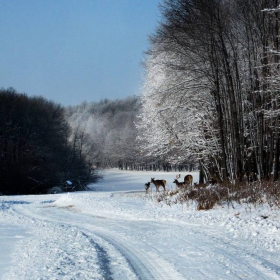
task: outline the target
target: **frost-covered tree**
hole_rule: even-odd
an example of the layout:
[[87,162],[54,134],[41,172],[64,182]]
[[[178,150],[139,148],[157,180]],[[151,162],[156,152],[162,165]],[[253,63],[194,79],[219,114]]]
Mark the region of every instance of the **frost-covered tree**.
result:
[[136,129],[135,125],[136,117],[140,109],[140,104],[139,97],[129,97],[123,100],[119,100],[111,101],[106,99],[95,103],[84,103],[79,106],[71,107],[67,108],[67,119],[72,129],[71,140],[74,145],[81,145],[81,140],[83,140],[83,144],[81,153],[85,155],[88,160],[95,166],[104,168],[109,167],[131,168],[137,161],[138,153],[138,146],[136,142]]
[[[151,46],[146,59],[146,78],[142,98],[144,111],[141,117],[142,121],[140,126],[144,133],[148,151],[181,160],[177,152],[185,157],[192,156],[200,160],[206,175],[214,175],[223,180],[227,178],[231,180],[242,179],[245,174],[257,173],[259,178],[268,177],[273,172],[275,180],[278,176],[279,165],[278,104],[279,96],[278,88],[279,65],[278,58],[279,40],[278,1],[268,0],[236,0],[232,1],[212,0],[165,0],[161,6],[162,20],[156,31],[151,37]],[[152,138],[148,138],[148,132],[152,130]]]
[[[219,152],[214,131],[208,129],[209,125],[208,122],[212,122],[213,114],[213,106],[212,99],[207,90],[207,84],[199,83],[195,75],[185,67],[181,67],[184,63],[181,59],[187,60],[187,56],[183,57],[178,61],[175,55],[173,60],[164,52],[153,51],[149,53],[149,58],[146,62],[146,67],[147,73],[142,96],[143,111],[141,115],[141,121],[138,126],[141,131],[146,131],[138,136],[142,143],[143,149],[147,150],[151,155],[160,156],[171,162],[178,163],[189,161],[197,161],[194,159],[211,157]],[[196,74],[200,73],[198,68]]]

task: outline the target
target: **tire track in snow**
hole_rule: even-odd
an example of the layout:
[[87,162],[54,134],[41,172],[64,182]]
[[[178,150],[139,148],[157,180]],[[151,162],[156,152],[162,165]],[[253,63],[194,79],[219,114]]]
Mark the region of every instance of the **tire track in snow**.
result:
[[[226,255],[229,252],[230,259],[235,263],[237,259],[236,255],[240,259],[240,263],[237,262],[237,270],[241,267],[245,266],[245,271],[251,271],[253,277],[264,279],[280,279],[280,266],[279,255],[276,253],[270,252],[266,250],[266,254],[264,258],[263,253],[263,249],[258,247],[258,244],[250,243],[246,243],[241,247],[239,246],[243,242],[237,241],[225,232],[221,232],[217,235],[218,230],[213,233],[210,231],[205,230],[203,234],[207,235],[209,240],[213,240],[219,247],[216,246],[218,253],[219,251],[222,255]],[[258,254],[255,252],[258,251]]]
[[[240,279],[262,279],[280,279],[280,266],[274,261],[269,260],[260,255],[254,254],[255,248],[241,247],[235,244],[233,240],[229,239],[225,240],[222,236],[216,236],[210,235],[205,229],[202,235],[207,236],[203,244],[195,245],[191,244],[197,248],[197,250],[211,255],[217,259],[223,265],[233,273]],[[192,234],[196,236],[202,233],[200,227],[198,231],[194,226],[192,229],[193,233]],[[189,244],[191,242],[181,238],[182,244],[185,243]],[[278,256],[274,256],[276,260],[278,260]],[[230,275],[228,275],[228,279],[232,279]]]
[[[185,268],[183,272],[182,272],[185,278],[183,279],[196,279],[191,276],[194,275],[199,275],[200,279],[256,279],[259,274],[255,273],[248,273],[248,268],[246,265],[244,268],[243,260],[236,257],[238,255],[232,255],[227,251],[222,251],[217,249],[216,244],[213,244],[207,240],[199,233],[195,232],[196,240],[197,241],[184,239],[180,237],[174,235],[174,239],[175,238],[180,241],[181,248],[185,248],[186,255],[190,255],[197,259],[197,262],[193,261],[188,261],[188,258],[181,253],[176,261],[180,262],[180,257],[183,259],[187,259],[184,263],[183,260],[181,266]],[[159,250],[157,248],[153,247],[155,250]],[[245,278],[240,275],[244,274]],[[192,250],[188,251],[189,247]],[[205,267],[205,263],[208,263]],[[200,263],[200,259],[202,262]]]
[[[15,221],[24,221],[24,224],[28,224],[30,223],[37,228],[37,232],[40,232],[40,227],[44,230],[49,229],[53,229],[50,231],[55,232],[59,229],[63,229],[64,233],[60,231],[59,239],[64,239],[64,243],[75,244],[76,242],[73,235],[79,235],[88,241],[86,243],[92,245],[85,248],[85,244],[79,245],[80,249],[86,249],[86,251],[93,251],[97,256],[97,262],[92,263],[92,265],[86,266],[85,271],[78,272],[78,274],[87,274],[86,269],[92,267],[96,269],[99,274],[98,279],[114,280],[113,275],[111,270],[109,256],[105,249],[77,227],[73,227],[70,223],[63,223],[61,219],[57,219],[52,217],[48,210],[46,213],[45,211],[43,216],[37,214],[37,212],[33,213],[30,209],[22,208],[15,209],[10,209],[12,215]],[[77,268],[76,264],[71,260],[75,252],[69,251],[65,251],[65,247],[64,249],[58,247],[54,249],[56,252],[60,252],[60,255],[56,256],[57,260],[61,263],[61,262],[70,264],[70,266]],[[95,260],[89,255],[87,259],[89,263]],[[70,237],[68,236],[72,236],[72,242],[65,241]],[[94,274],[93,278],[85,278],[88,279],[97,279]],[[44,236],[41,236],[40,240],[44,238]],[[89,250],[91,246],[94,250]],[[54,238],[57,238],[57,233]],[[54,237],[52,234],[52,240]],[[70,279],[76,279],[75,277]]]
[[[131,232],[128,227],[132,225],[139,227],[139,231],[143,233],[143,228],[146,227],[150,228],[149,221],[134,221],[134,224],[130,223],[124,226],[124,220],[118,221],[101,219],[97,217],[80,213],[76,213],[68,208],[52,208],[48,213],[42,210],[43,215],[34,216],[28,205],[19,206],[21,209],[25,208],[24,213],[34,218],[44,220],[49,219],[49,222],[65,224],[81,231],[96,235],[110,244],[125,258],[133,271],[140,279],[193,279],[193,275],[201,275],[201,279],[272,279],[279,279],[279,265],[267,259],[267,256],[263,257],[255,254],[253,246],[243,245],[239,242],[235,246],[232,240],[226,236],[224,237],[225,232],[217,229],[211,234],[208,230],[214,227],[199,227],[193,224],[184,224],[183,226],[173,225],[174,238],[180,238],[182,247],[191,248],[193,254],[198,260],[202,260],[202,265],[193,267],[191,271],[182,270],[182,274],[177,270],[184,266],[188,267],[187,253],[182,254],[182,264],[180,265],[170,263],[161,255],[165,252],[168,257],[168,249],[156,247],[152,248],[154,239],[151,238],[147,241],[138,240],[138,245],[145,244],[146,252],[136,247],[131,241],[136,240],[136,233],[138,229],[133,229],[132,233],[135,235],[131,238],[125,239],[121,236],[116,235],[113,231],[125,232],[123,231]],[[156,220],[151,222],[154,226],[156,230],[166,227],[170,231],[170,221],[161,222]],[[220,276],[225,274],[226,270],[230,272],[223,278]],[[191,227],[191,231],[186,231],[186,227]],[[194,236],[189,241],[190,233]],[[184,234],[180,233],[175,233],[184,230]],[[99,244],[93,237],[94,243]],[[207,258],[211,261],[207,265]],[[111,255],[104,249],[109,257]],[[84,223],[75,222],[80,220]],[[199,252],[203,256],[198,256]],[[54,213],[52,210],[57,209]],[[164,232],[161,236],[165,236]],[[201,266],[204,264],[206,267]]]
[[[91,238],[85,231],[90,232],[90,233],[99,237],[119,251],[122,256],[124,257],[138,279],[144,279],[142,280],[151,279],[166,279],[164,278],[154,278],[153,276],[145,265],[127,246],[123,246],[116,241],[112,241],[112,237],[105,236],[98,231],[98,233],[90,227],[83,224],[77,222],[69,217],[69,214],[77,216],[78,214],[71,211],[67,211],[67,215],[65,216],[66,210],[67,208],[61,210],[62,215],[58,217],[56,215],[52,215],[49,211],[45,211],[43,215],[38,215],[26,209],[21,208],[19,212],[17,209],[17,215],[22,215],[26,220],[28,216],[35,224],[36,220],[43,222],[52,223],[56,226],[68,226],[70,229],[71,227],[81,232],[82,235],[87,238],[92,245],[96,249],[99,259],[100,269],[103,274],[104,278],[103,279],[109,280],[113,279],[113,278],[110,266],[109,255],[107,251],[100,245]],[[38,226],[41,225],[39,221]]]
[[[209,260],[209,266],[204,267],[200,267],[199,263],[186,262],[182,265],[186,269],[182,272],[186,279],[192,279],[192,271],[199,271],[201,279],[276,279],[280,279],[279,271],[279,265],[272,263],[265,259],[263,259],[263,263],[260,261],[262,258],[253,253],[254,249],[249,250],[249,249],[245,247],[235,246],[231,243],[218,238],[215,238],[207,233],[207,229],[197,228],[196,226],[192,227],[191,232],[187,232],[188,234],[183,238],[180,232],[186,232],[185,228],[174,224],[174,230],[173,237],[180,241],[181,248],[185,248],[186,254],[179,253],[182,258],[186,258],[188,254],[195,252],[194,256],[195,258],[199,254],[204,258]],[[154,250],[158,251],[160,249],[150,245]],[[192,248],[192,252],[188,252],[188,248]],[[175,249],[180,253],[180,247]],[[221,278],[222,272],[224,276],[225,278]],[[215,271],[216,267],[220,267],[219,269]],[[160,253],[164,253],[161,248]],[[180,261],[180,256],[179,258],[175,261]]]
[[127,245],[125,246],[124,246],[115,240],[112,239],[112,238],[99,233],[99,237],[103,239],[110,244],[120,252],[125,258],[130,266],[137,277],[137,278],[141,280],[150,279],[156,279],[142,261],[139,257],[138,257],[129,249]]
[[[138,247],[133,246],[127,239],[123,241],[119,235],[117,239],[114,232],[110,232],[107,228],[104,231],[104,226],[99,224],[99,221],[102,221],[102,225],[104,220],[98,217],[88,216],[89,221],[87,224],[83,223],[75,222],[77,219],[69,218],[69,212],[74,216],[80,215],[72,211],[68,211],[67,214],[69,220],[66,224],[74,227],[84,232],[84,231],[89,232],[95,236],[97,236],[106,242],[114,247],[126,260],[138,279],[143,280],[151,280],[155,279],[166,280],[174,279],[178,280],[185,279],[170,263],[166,261],[160,256],[154,253],[142,250]],[[124,227],[121,224],[114,222],[114,227],[119,229]],[[65,221],[67,220],[64,218],[62,219]],[[92,224],[93,226],[89,226]]]
[[[109,233],[107,227],[103,225],[104,220],[93,216],[89,216],[76,212],[72,211],[72,208],[59,208],[53,207],[51,208],[41,208],[42,214],[36,214],[26,208],[21,208],[20,213],[30,217],[36,220],[58,224],[72,227],[78,230],[87,237],[89,232],[90,233],[97,236],[113,246],[126,260],[139,280],[154,279],[167,280],[174,279],[178,280],[185,279],[177,270],[160,256],[153,253],[139,250],[139,248],[135,248],[125,240],[117,239],[114,233]],[[110,222],[113,223],[113,227],[121,228],[122,226],[117,222]],[[109,261],[106,265],[103,263],[104,269],[108,269]],[[82,214],[84,223],[76,222],[80,220]],[[93,246],[99,243],[93,241]],[[99,250],[100,253],[106,251],[104,250]],[[173,278],[169,278],[171,274]],[[51,213],[53,209],[55,212]],[[110,256],[106,252],[106,255]],[[100,244],[100,248],[102,248]]]
[[84,236],[88,239],[90,243],[95,249],[97,253],[100,269],[101,270],[103,279],[109,280],[113,280],[113,276],[111,271],[109,258],[108,254],[104,248],[97,243],[91,238],[86,234],[83,231],[82,234]]
[[177,279],[175,280],[186,279],[182,275],[175,270],[169,263],[165,261],[157,255],[147,252],[143,253],[140,249],[136,249],[128,243],[121,242],[110,236],[106,232],[106,234],[99,232],[99,236],[115,247],[126,259],[139,279],[144,280],[150,279],[148,280],[157,279],[164,280]]
[[[246,262],[250,262],[250,264],[254,267],[259,270],[260,269],[263,271],[265,268],[267,280],[268,279],[280,279],[280,269],[279,256],[271,253],[271,258],[275,258],[275,260],[268,260],[268,256],[267,254],[265,259],[261,254],[258,255],[254,252],[253,247],[250,251],[248,248],[243,248],[242,255]],[[240,248],[233,242],[230,243],[230,248],[235,250],[235,252],[240,254]],[[219,238],[219,242],[226,246],[228,246],[227,242]],[[265,279],[265,275],[264,274],[262,279]],[[278,260],[278,263],[276,263],[276,260]],[[258,273],[257,277],[260,277]]]

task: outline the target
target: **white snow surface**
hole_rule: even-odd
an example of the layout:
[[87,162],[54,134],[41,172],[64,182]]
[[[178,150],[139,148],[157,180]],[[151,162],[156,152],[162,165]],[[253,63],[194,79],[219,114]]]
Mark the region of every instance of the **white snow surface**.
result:
[[[144,184],[154,177],[167,180],[168,189],[175,188],[173,181],[177,173],[141,172],[106,170],[102,181],[92,186],[93,191],[57,194],[21,196],[0,196],[0,279],[6,280],[59,279],[169,279],[280,279],[280,210],[264,205],[254,207],[250,205],[220,205],[209,211],[197,211],[193,203],[168,205],[162,202],[157,202],[155,187],[151,186],[149,194],[145,193]],[[198,179],[198,173],[193,173],[195,183]]]

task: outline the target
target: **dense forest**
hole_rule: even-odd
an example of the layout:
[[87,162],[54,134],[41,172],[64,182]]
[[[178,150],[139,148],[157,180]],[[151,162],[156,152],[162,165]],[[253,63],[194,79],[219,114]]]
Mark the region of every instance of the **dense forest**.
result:
[[199,0],[195,1],[185,0],[164,0],[160,7],[162,19],[156,31],[150,36],[151,44],[145,60],[146,75],[142,99],[143,109],[138,127],[142,130],[143,149],[149,150],[153,155],[166,155],[172,160],[183,160],[191,157],[198,162],[206,180],[212,177],[222,180],[238,181],[244,179],[279,179],[279,122],[280,118],[279,97],[280,80],[279,47],[279,18],[280,8],[278,0]]
[[17,194],[46,193],[48,189],[55,186],[59,186],[63,189],[68,190],[75,190],[84,189],[86,184],[93,179],[94,175],[87,161],[78,152],[69,139],[70,133],[70,128],[66,121],[64,109],[59,105],[40,97],[29,97],[24,94],[20,94],[12,89],[4,90],[3,88],[0,92],[0,193],[7,194]]
[[99,168],[119,167],[123,164],[135,164],[139,155],[139,151],[136,142],[137,132],[134,124],[141,105],[139,97],[129,97],[123,100],[118,100],[112,101],[105,99],[98,102],[85,102],[80,105],[66,108],[66,117],[72,129],[71,137],[71,141],[76,148],[90,161],[92,166]]

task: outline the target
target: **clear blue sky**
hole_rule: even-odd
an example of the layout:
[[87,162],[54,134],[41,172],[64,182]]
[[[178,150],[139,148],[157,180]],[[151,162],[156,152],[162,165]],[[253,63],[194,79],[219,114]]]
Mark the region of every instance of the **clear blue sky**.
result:
[[75,105],[87,101],[98,101],[105,98],[112,99],[121,99],[131,95],[139,95],[143,76],[143,69],[141,65],[144,55],[149,45],[148,36],[153,33],[160,19],[160,13],[158,9],[159,0],[0,0],[0,88],[14,87],[18,92],[24,92],[30,96],[41,95],[50,100],[66,105]]

